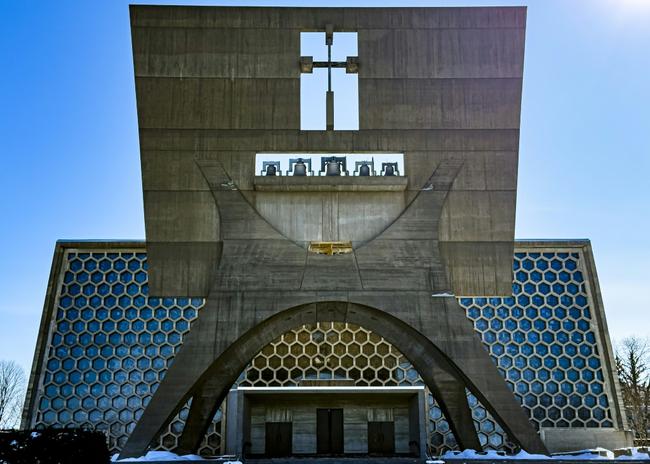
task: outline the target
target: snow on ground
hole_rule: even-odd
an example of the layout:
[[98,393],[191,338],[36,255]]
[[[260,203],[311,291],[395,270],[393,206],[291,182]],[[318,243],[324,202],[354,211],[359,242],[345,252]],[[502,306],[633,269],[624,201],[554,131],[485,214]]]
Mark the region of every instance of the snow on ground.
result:
[[630,448],[631,454],[632,455],[626,456],[627,455],[619,456],[617,459],[623,460],[627,460],[650,459],[650,454],[646,453],[640,453],[637,448]]
[[551,459],[549,456],[537,454],[530,454],[524,451],[521,451],[514,455],[508,455],[495,451],[490,450],[482,452],[477,452],[470,449],[461,452],[457,451],[448,451],[439,458],[443,460],[450,459],[468,459],[491,460],[532,460]]
[[[455,451],[448,451],[439,458],[444,461],[445,460],[464,459],[468,460],[472,459],[481,460],[574,460],[578,461],[591,460],[610,460],[614,459],[621,460],[649,460],[650,456],[646,453],[638,452],[637,448],[630,448],[631,456],[624,456],[614,457],[614,453],[603,448],[597,448],[593,449],[576,451],[569,454],[554,454],[551,456],[536,454],[532,454],[522,451],[514,455],[505,455],[496,451],[477,452],[473,450]],[[438,464],[440,461],[429,460],[426,464]]]
[[[118,460],[118,454],[115,454],[112,458],[112,462],[116,462],[120,463],[125,462],[141,462],[164,461],[206,461],[207,459],[197,455],[187,454],[189,455],[179,455],[166,451],[149,451],[146,455],[136,458],[126,458]],[[215,463],[224,464],[243,464],[239,461],[226,461],[217,459],[213,459]]]

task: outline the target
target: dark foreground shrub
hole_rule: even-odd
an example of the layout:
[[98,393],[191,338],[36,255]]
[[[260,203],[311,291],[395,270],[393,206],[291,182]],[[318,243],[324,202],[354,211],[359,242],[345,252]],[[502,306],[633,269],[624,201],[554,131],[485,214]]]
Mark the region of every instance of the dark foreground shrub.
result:
[[110,457],[106,442],[106,436],[101,432],[77,428],[67,428],[63,429],[49,428],[40,430],[8,431],[0,431],[0,464],[105,464],[110,462]]

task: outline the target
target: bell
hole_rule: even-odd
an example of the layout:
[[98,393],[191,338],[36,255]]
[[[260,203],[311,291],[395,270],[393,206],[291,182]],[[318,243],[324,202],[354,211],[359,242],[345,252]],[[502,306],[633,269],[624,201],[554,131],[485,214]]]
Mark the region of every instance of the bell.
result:
[[393,176],[395,175],[395,171],[393,166],[392,164],[388,164],[386,167],[384,174],[384,176]]
[[326,176],[339,176],[341,175],[340,166],[338,162],[334,160],[328,162],[326,172]]
[[276,166],[273,164],[269,164],[267,167],[266,172],[266,176],[276,176],[277,170]]
[[293,168],[293,175],[296,176],[305,176],[307,175],[306,166],[302,159],[298,159],[294,165]]
[[370,169],[368,165],[369,164],[363,163],[359,169],[359,176],[370,176]]

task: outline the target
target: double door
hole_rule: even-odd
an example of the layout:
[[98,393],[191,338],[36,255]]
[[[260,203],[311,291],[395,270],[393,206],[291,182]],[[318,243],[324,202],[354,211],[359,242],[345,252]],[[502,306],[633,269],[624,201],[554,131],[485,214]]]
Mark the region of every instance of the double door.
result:
[[325,455],[336,455],[343,454],[343,409],[317,409],[317,453]]

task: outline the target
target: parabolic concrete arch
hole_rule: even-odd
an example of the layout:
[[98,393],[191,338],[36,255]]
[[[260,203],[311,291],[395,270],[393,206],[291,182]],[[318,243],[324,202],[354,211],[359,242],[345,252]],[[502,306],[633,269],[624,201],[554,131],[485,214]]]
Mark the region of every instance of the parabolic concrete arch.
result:
[[[486,351],[480,347],[478,353],[472,341],[481,343],[472,332],[472,328],[459,307],[454,307],[445,321],[452,323],[456,332],[466,332],[470,337],[461,337],[476,359],[465,370],[448,355],[444,340],[425,335],[414,327],[386,311],[363,304],[347,301],[323,301],[315,303],[307,303],[277,311],[268,317],[268,311],[258,311],[255,318],[258,322],[241,323],[240,314],[231,319],[225,315],[230,311],[211,311],[220,316],[216,319],[203,316],[196,323],[122,451],[121,457],[143,454],[149,445],[183,405],[191,398],[192,404],[179,445],[180,451],[191,452],[197,449],[218,407],[239,375],[254,356],[266,345],[282,334],[298,326],[330,321],[347,322],[362,326],[376,333],[398,348],[412,363],[439,403],[461,448],[481,449],[466,398],[465,387],[472,391],[492,414],[515,443],[532,452],[545,452],[545,447],[530,424],[526,416],[492,363]],[[228,335],[226,340],[215,336],[218,331]],[[442,320],[440,326],[451,328]],[[211,346],[205,340],[216,340]]]

